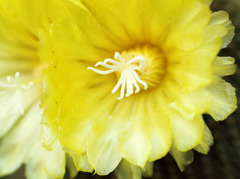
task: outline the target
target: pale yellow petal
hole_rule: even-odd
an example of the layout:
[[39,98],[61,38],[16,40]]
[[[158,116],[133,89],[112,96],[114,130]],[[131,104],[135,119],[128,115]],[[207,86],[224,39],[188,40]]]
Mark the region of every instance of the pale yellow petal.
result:
[[203,138],[202,140],[198,146],[194,147],[194,151],[195,150],[201,153],[206,154],[207,154],[210,149],[210,148],[213,144],[213,137],[211,132],[205,123],[204,128]]
[[50,176],[53,178],[63,178],[65,173],[65,169],[66,159],[65,153],[62,148],[60,144],[58,143],[54,150],[50,151],[48,151],[44,149],[43,158],[43,165],[45,169],[45,170],[48,174]]
[[214,60],[212,65],[214,74],[221,77],[224,76],[226,76],[234,74],[236,72],[237,66],[234,64],[235,60],[235,59],[231,57],[216,57],[216,59]]
[[201,115],[201,114],[205,113],[209,106],[211,105],[211,101],[209,97],[209,93],[204,89],[201,89],[193,91],[180,94],[176,101],[176,106],[179,109],[188,113],[192,113]]
[[226,82],[222,79],[218,77],[215,77],[214,83],[207,87],[206,86],[206,90],[210,93],[211,101],[212,99],[212,104],[207,111],[216,121],[220,121],[226,119],[230,114],[236,110],[237,106],[237,102],[235,90],[230,84]]
[[144,101],[143,99],[137,100],[139,99],[134,99],[136,100],[134,106],[132,106],[132,110],[133,114],[129,120],[128,124],[125,124],[126,126],[124,130],[120,135],[118,141],[118,149],[121,154],[123,158],[135,165],[139,166],[143,168],[145,165],[149,157],[151,150],[151,140],[150,136],[149,125],[147,121],[148,119],[147,115],[141,111],[145,110],[144,105]]
[[49,125],[43,125],[43,130],[42,145],[43,147],[50,151],[54,149],[56,146],[58,142],[58,127],[56,123],[55,124]]
[[184,119],[186,118],[178,112],[174,111],[173,110],[171,115],[170,113],[171,121],[171,125],[173,136],[173,140],[177,149],[180,151],[186,152],[187,151],[198,145],[201,141],[203,137],[204,125],[204,123],[201,115],[198,115],[196,116],[191,120]]
[[163,45],[163,48],[174,48],[174,47],[182,49],[187,50],[187,51],[196,47],[200,45],[203,39],[202,35],[202,31],[206,26],[208,23],[211,16],[211,12],[208,6],[202,3],[198,3],[195,2],[191,3],[187,3],[183,6],[182,7],[179,12],[177,10],[175,18],[171,23],[171,26],[167,37],[166,44]]
[[142,168],[142,175],[145,177],[153,177],[153,171],[154,173],[153,169],[154,170],[153,166],[154,168],[154,163],[152,162],[147,162],[144,168],[143,170]]
[[[17,121],[22,119],[24,117],[19,113],[13,113],[12,110],[12,106],[8,107],[3,104],[1,104],[0,105],[0,106],[2,113],[0,117],[0,121],[1,125],[0,126],[0,138],[4,136],[14,125]],[[39,87],[36,86],[26,91],[23,91],[22,95],[24,100],[23,101],[22,106],[24,111],[28,111],[39,97],[40,92]],[[4,103],[5,100],[10,100],[6,98],[6,95],[4,95],[0,94],[0,99],[2,103]],[[3,99],[4,97],[5,99]]]
[[41,110],[39,114],[39,102],[35,104],[34,104],[32,108],[28,111],[26,111],[26,113],[22,119],[16,124],[12,130],[8,132],[6,136],[0,140],[1,143],[0,148],[0,176],[3,176],[11,173],[18,169],[24,161],[28,154],[31,147],[34,143],[38,136],[37,137],[38,132],[38,128],[35,128],[39,125],[40,121],[40,118]]
[[[151,137],[151,150],[148,161],[154,161],[163,157],[167,154],[170,149],[172,140],[172,135],[169,116],[166,113],[160,106],[158,106],[158,103],[160,103],[159,105],[169,105],[166,103],[164,103],[164,98],[162,94],[157,91],[154,91],[156,92],[148,96],[148,100],[147,107],[145,110],[149,119],[149,125]],[[155,102],[156,100],[160,102]]]
[[184,89],[189,90],[193,90],[198,89],[212,83],[213,78],[212,67],[212,62],[216,57],[221,47],[222,42],[220,38],[217,38],[209,40],[210,39],[206,40],[205,39],[204,37],[204,41],[201,45],[190,52],[186,52],[181,50],[176,49],[168,51],[168,59],[170,64],[171,64],[168,69],[169,72],[168,77],[170,77],[175,80],[180,84],[182,85]]
[[41,146],[39,138],[38,139],[37,143],[36,140],[31,147],[31,151],[29,153],[27,159],[26,157],[25,166],[26,164],[25,171],[25,175],[27,179],[50,179],[49,175],[48,175],[43,166],[43,150],[44,150]]
[[68,155],[66,157],[66,163],[70,178],[75,178],[77,176],[78,172],[75,166],[72,158]]
[[118,167],[116,168],[115,173],[117,175],[118,179],[141,179],[142,177],[142,172],[141,168],[135,165],[134,165],[127,161],[123,159],[120,163]]
[[186,152],[182,152],[177,149],[173,144],[172,147],[170,151],[170,153],[175,160],[180,170],[183,172],[187,166],[193,162],[193,155],[194,155],[192,150]]
[[87,172],[88,172],[92,173],[94,169],[93,168],[90,164],[88,160],[87,153],[88,152],[83,153],[79,153],[71,150],[69,149],[65,149],[69,154],[72,158],[75,166],[78,171]]
[[225,34],[221,36],[223,41],[222,48],[226,48],[227,46],[232,40],[235,34],[234,31],[235,31],[235,27],[233,26],[231,20],[230,22],[229,17],[228,13],[227,13],[223,11],[218,11],[213,13],[211,19],[209,23],[209,26],[221,26],[225,28],[226,29],[226,33]]
[[121,161],[122,157],[118,151],[117,146],[117,140],[121,127],[117,124],[119,123],[115,123],[110,119],[105,119],[95,123],[92,129],[88,138],[87,151],[87,153],[88,159],[90,163],[95,170],[96,173],[100,175],[106,175],[113,171],[118,165]]

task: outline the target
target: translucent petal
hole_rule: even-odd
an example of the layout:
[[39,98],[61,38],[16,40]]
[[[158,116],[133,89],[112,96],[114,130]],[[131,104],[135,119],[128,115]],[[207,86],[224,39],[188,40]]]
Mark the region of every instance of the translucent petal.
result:
[[123,159],[120,163],[118,167],[116,168],[115,173],[119,179],[141,179],[142,177],[142,173],[141,168],[135,165],[134,165],[127,161]]
[[147,162],[144,168],[143,170],[142,168],[142,175],[145,177],[153,177],[153,171],[154,163],[152,162]]
[[201,153],[206,154],[207,154],[210,149],[210,148],[213,144],[213,137],[211,132],[205,123],[204,128],[203,138],[202,140],[198,146],[194,147],[194,151],[195,150]]
[[236,72],[237,66],[234,64],[235,60],[234,58],[230,57],[216,57],[216,58],[213,62],[212,67],[213,65],[213,71],[215,75],[222,77],[222,76],[226,76],[234,74]]
[[193,159],[193,151],[191,150],[186,152],[182,152],[177,149],[173,144],[172,147],[170,151],[171,156],[172,155],[176,162],[180,170],[183,172],[188,165],[192,163]]
[[86,172],[91,172],[89,173],[93,172],[94,169],[93,168],[90,164],[88,160],[87,153],[88,152],[82,153],[80,153],[67,149],[67,151],[69,154],[73,159],[74,164],[77,170],[79,171]]
[[236,97],[235,90],[230,84],[226,82],[222,79],[218,77],[215,77],[214,83],[207,87],[206,86],[206,90],[210,93],[211,101],[212,99],[212,104],[207,111],[216,121],[220,121],[223,120],[233,112],[236,110],[237,106],[237,101]]
[[68,169],[70,178],[75,178],[77,176],[78,172],[75,166],[72,158],[68,155],[66,156],[67,168]]
[[233,26],[231,20],[230,22],[229,17],[228,13],[227,13],[223,11],[218,11],[213,13],[211,19],[209,23],[209,26],[221,26],[225,28],[226,29],[226,33],[225,34],[221,36],[223,41],[222,48],[226,48],[227,46],[232,40],[235,34],[234,31],[235,31],[235,27]]

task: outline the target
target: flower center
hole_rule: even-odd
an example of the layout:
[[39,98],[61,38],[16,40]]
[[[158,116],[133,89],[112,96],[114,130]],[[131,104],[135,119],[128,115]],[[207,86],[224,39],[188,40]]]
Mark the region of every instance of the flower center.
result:
[[126,50],[121,53],[115,51],[114,59],[107,58],[102,62],[96,62],[95,67],[103,66],[108,70],[103,71],[92,67],[87,68],[97,73],[102,75],[106,75],[112,73],[116,73],[118,77],[118,81],[114,88],[113,87],[112,93],[116,93],[120,88],[120,97],[117,99],[120,100],[125,96],[126,98],[134,93],[138,93],[141,88],[145,90],[152,87],[156,86],[160,81],[165,71],[165,61],[161,52],[159,49],[148,45],[144,46],[138,46],[132,49]]

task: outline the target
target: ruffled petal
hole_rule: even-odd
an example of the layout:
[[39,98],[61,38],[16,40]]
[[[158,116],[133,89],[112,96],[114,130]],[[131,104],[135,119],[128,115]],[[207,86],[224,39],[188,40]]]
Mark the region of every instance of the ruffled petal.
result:
[[222,28],[225,28],[226,32],[225,34],[221,36],[223,41],[222,48],[226,48],[227,46],[232,40],[235,34],[234,31],[235,31],[235,27],[233,26],[231,20],[230,22],[229,17],[228,13],[227,13],[223,11],[213,12],[211,19],[209,23],[209,26],[222,26]]
[[215,79],[213,83],[210,86],[206,87],[206,90],[210,93],[211,101],[212,99],[212,104],[207,111],[216,121],[220,121],[226,119],[230,114],[236,110],[237,106],[237,102],[235,90],[230,84],[226,82],[222,79],[218,77],[215,77]]

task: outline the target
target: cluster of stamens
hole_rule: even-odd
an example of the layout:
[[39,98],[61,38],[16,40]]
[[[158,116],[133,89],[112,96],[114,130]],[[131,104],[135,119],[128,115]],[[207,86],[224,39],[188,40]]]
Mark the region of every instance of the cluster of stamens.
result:
[[[131,59],[127,61],[125,61],[119,52],[117,52],[113,55],[115,60],[108,58],[106,59],[102,62],[96,62],[95,67],[101,66],[106,68],[109,70],[104,71],[91,67],[86,68],[89,69],[99,74],[104,75],[110,74],[114,72],[120,72],[121,74],[119,79],[117,83],[111,92],[114,93],[121,87],[120,93],[120,97],[116,99],[120,100],[125,96],[127,97],[133,94],[134,92],[137,93],[141,90],[138,84],[139,83],[143,86],[145,90],[149,87],[148,86],[146,82],[142,81],[136,71],[140,71],[142,69],[146,62],[145,58],[142,56],[136,56]],[[135,86],[135,91],[134,89]]]

